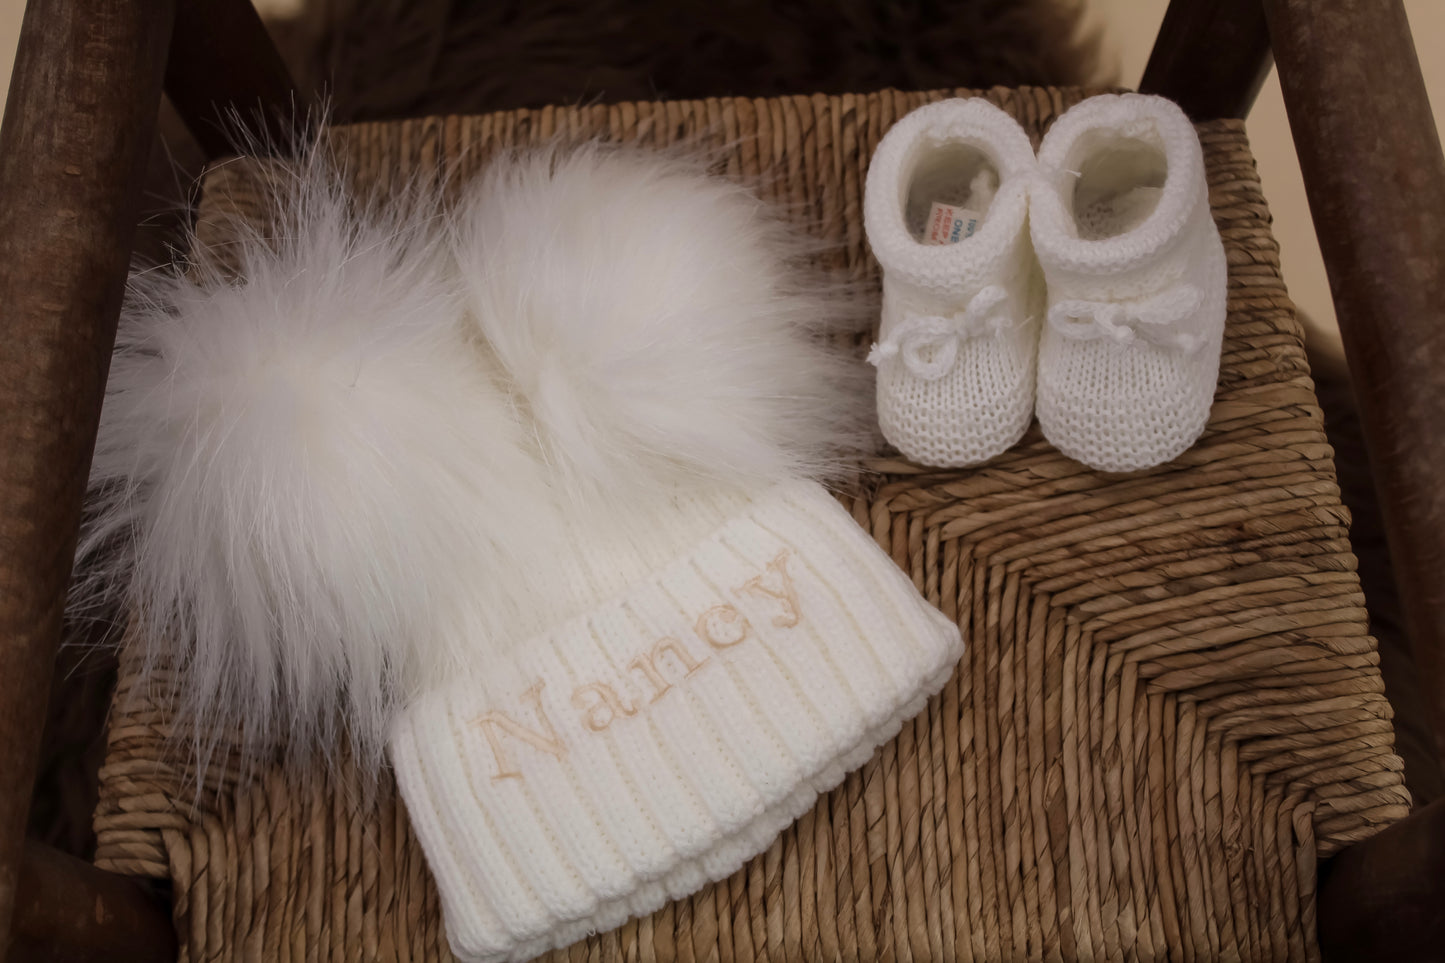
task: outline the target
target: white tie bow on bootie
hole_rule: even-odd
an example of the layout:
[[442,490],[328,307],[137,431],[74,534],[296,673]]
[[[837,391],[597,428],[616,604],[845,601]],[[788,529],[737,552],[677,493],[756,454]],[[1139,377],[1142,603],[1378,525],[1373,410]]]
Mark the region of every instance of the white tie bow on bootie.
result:
[[954,370],[961,344],[970,338],[1001,335],[1015,325],[1007,312],[999,309],[1007,307],[1008,294],[1002,287],[991,285],[982,289],[970,299],[964,310],[950,317],[931,315],[912,315],[896,325],[888,339],[875,345],[868,356],[869,363],[876,365],[898,356],[911,374],[926,381],[938,381]]

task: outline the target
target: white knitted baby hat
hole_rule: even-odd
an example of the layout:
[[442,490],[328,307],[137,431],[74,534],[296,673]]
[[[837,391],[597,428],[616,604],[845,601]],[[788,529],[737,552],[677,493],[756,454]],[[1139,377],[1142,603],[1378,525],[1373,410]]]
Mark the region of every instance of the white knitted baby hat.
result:
[[1037,412],[1044,435],[1063,453],[1094,468],[1110,471],[1138,470],[1173,459],[1195,442],[1207,422],[1215,390],[1226,311],[1227,264],[1210,208],[1201,147],[1191,122],[1175,104],[1160,97],[1126,94],[1092,97],[1070,109],[1054,123],[1041,144],[1030,210],[1033,243],[1047,283],[1048,314],[1040,345]]
[[655,513],[632,537],[578,526],[575,555],[559,560],[556,624],[522,638],[508,660],[490,665],[484,683],[465,681],[427,694],[404,713],[390,743],[397,780],[439,888],[452,951],[466,960],[520,960],[615,926],[733,873],[899,729],[948,678],[962,651],[957,628],[920,598],[912,584],[826,492],[813,483],[797,481],[750,495],[687,496],[673,512]]
[[421,696],[400,718],[389,743],[400,789],[438,885],[452,951],[465,961],[521,960],[624,922],[735,871],[891,735],[944,681],[961,655],[960,635],[812,476],[853,429],[846,383],[858,364],[824,346],[816,327],[843,304],[798,281],[793,244],[753,196],[677,161],[593,147],[578,153],[503,160],[474,188],[458,231],[457,254],[473,314],[551,469],[548,483],[570,548],[534,574],[535,603],[506,639],[488,639],[481,671]]
[[1027,135],[1012,117],[982,98],[939,101],[911,112],[891,128],[873,155],[868,173],[864,213],[868,240],[883,270],[883,303],[879,340],[868,360],[877,365],[877,411],[883,434],[909,458],[934,467],[978,464],[1004,451],[1020,438],[1032,420],[1037,347],[1042,306],[1027,230],[1027,194],[1036,161]]

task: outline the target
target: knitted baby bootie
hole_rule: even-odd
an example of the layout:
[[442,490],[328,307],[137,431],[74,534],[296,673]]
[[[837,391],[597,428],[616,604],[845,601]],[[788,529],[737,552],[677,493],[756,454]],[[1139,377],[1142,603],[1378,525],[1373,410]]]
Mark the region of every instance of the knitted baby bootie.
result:
[[1041,144],[1030,204],[1032,241],[1047,284],[1048,318],[1040,339],[1037,412],[1043,433],[1061,452],[1093,468],[1108,471],[1133,471],[1171,461],[1195,442],[1207,422],[1215,390],[1226,309],[1227,268],[1223,248],[1211,214],[1201,148],[1192,124],[1176,105],[1160,97],[1126,94],[1094,97],[1075,106],[1056,121]]
[[910,459],[932,466],[951,467],[978,464],[1004,451],[1022,436],[1032,417],[1041,300],[1026,229],[1028,184],[1035,172],[1034,154],[1026,134],[1012,117],[983,99],[953,99],[924,106],[903,118],[886,135],[872,158],[866,185],[865,225],[870,244],[883,269],[883,303],[879,340],[868,358],[877,368],[877,408],[883,435]]

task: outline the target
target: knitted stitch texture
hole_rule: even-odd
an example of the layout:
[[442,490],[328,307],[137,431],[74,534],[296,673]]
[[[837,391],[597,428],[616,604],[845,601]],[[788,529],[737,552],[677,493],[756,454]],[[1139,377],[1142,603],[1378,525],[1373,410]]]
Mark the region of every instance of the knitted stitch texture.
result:
[[1227,270],[1223,248],[1210,212],[1201,148],[1192,124],[1176,105],[1160,97],[1128,94],[1091,97],[1068,111],[1050,128],[1039,149],[1037,174],[1030,193],[1031,235],[1047,286],[1048,316],[1040,339],[1037,412],[1044,435],[1064,454],[1096,469],[1121,472],[1147,468],[1173,459],[1195,442],[1207,422],[1215,390],[1225,318]]
[[639,530],[579,522],[578,555],[562,560],[557,584],[566,587],[549,626],[481,681],[465,680],[422,697],[401,719],[389,744],[399,784],[440,892],[451,950],[464,960],[522,960],[654,910],[738,869],[918,712],[951,672],[963,650],[957,627],[923,600],[910,581],[827,492],[815,483],[796,480],[750,495],[718,494],[686,498]]
[[[877,410],[883,435],[910,459],[937,467],[976,465],[1004,451],[1019,439],[1032,419],[1041,302],[1027,230],[1027,193],[1036,168],[1033,150],[1025,133],[1010,116],[982,99],[953,99],[924,106],[901,119],[886,135],[873,156],[867,178],[864,210],[867,238],[883,270],[883,303],[879,339],[868,359],[877,366]],[[924,243],[930,204],[937,202],[968,208],[978,221],[975,233],[949,244]],[[990,199],[987,189],[996,180],[998,188]]]

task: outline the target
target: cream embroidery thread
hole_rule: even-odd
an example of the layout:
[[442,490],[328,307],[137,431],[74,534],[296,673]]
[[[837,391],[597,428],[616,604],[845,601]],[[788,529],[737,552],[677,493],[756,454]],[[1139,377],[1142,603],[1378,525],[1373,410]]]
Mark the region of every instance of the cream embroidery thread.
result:
[[639,670],[656,691],[649,702],[655,702],[674,686],[658,670],[657,664],[663,655],[671,653],[674,659],[686,669],[685,678],[689,677],[699,669],[708,661],[708,657],[698,660],[675,638],[668,637],[658,641],[650,652],[639,656],[628,663],[628,667]]
[[[595,682],[582,685],[573,690],[570,702],[584,713],[584,723],[590,731],[604,731],[617,716],[629,717],[635,715],[638,709],[627,704],[607,682]],[[584,697],[588,693],[595,694],[597,701],[589,703]],[[598,713],[600,709],[606,709],[608,713],[606,717],[599,720]]]
[[786,566],[790,552],[783,551],[767,564],[768,571],[776,576],[781,585],[780,590],[775,590],[766,585],[762,575],[755,577],[744,584],[740,590],[735,590],[735,594],[751,593],[784,602],[787,611],[783,615],[775,616],[772,621],[775,627],[787,628],[796,626],[801,618],[796,590]]
[[[620,718],[632,718],[712,662],[710,654],[697,655],[680,638],[667,635],[627,663],[627,669],[636,672],[651,690],[641,701],[631,700],[606,680],[591,680],[575,687],[568,698],[571,706],[578,711],[583,732],[603,732]],[[562,761],[570,749],[548,715],[542,699],[545,682],[539,679],[522,694],[519,700],[530,705],[536,729],[499,709],[491,709],[470,721],[482,731],[497,766],[491,780],[525,779],[502,737],[506,735],[524,745]],[[730,591],[739,598],[751,597],[780,604],[782,611],[770,619],[775,628],[794,628],[803,621],[797,590],[786,565],[790,554],[784,549],[765,565],[767,570]],[[734,604],[722,602],[705,609],[692,626],[698,640],[714,651],[729,650],[753,637],[753,626]],[[674,678],[663,671],[669,667]]]
[[[725,649],[741,643],[748,637],[751,627],[747,620],[740,615],[735,607],[727,602],[710,608],[698,618],[695,628],[696,634],[714,649]],[[736,636],[730,639],[718,638],[713,631],[718,622],[736,626]]]
[[540,751],[545,752],[560,760],[566,756],[567,748],[558,736],[542,704],[541,693],[545,684],[541,679],[523,693],[522,699],[531,699],[535,713],[546,731],[546,735],[527,728],[499,710],[490,710],[472,721],[481,729],[497,762],[498,772],[492,776],[494,781],[506,778],[521,778],[521,772],[513,768],[499,737],[504,732]]

